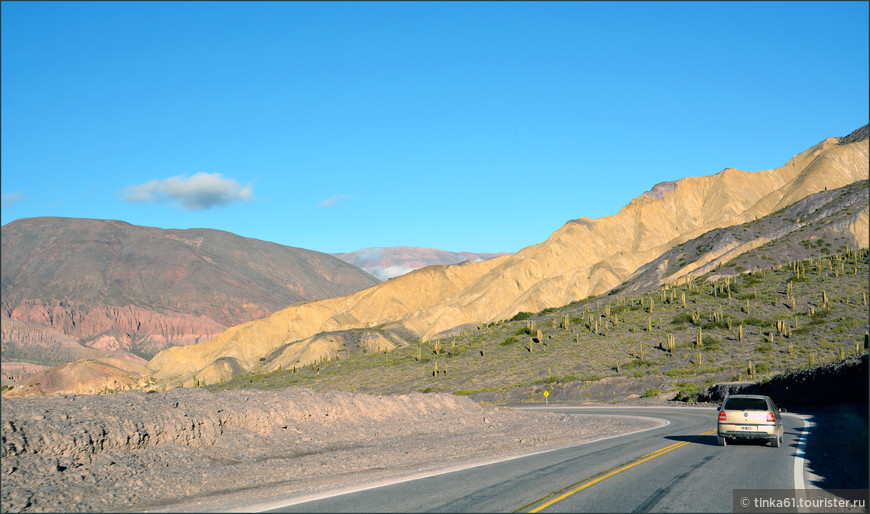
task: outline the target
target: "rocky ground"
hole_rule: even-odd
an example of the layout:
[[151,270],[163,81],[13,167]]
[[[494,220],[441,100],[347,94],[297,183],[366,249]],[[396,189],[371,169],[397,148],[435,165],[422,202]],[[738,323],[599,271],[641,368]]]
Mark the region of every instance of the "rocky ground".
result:
[[2,405],[2,484],[0,508],[3,512],[95,512],[138,510],[162,511],[245,510],[288,494],[303,495],[338,486],[349,487],[397,476],[433,471],[468,462],[483,461],[553,448],[656,426],[650,419],[606,416],[580,418],[568,415],[485,408],[469,399],[447,394],[414,394],[381,397],[346,393],[317,393],[307,390],[209,392],[202,390],[175,389],[164,393],[147,394],[135,391],[109,396],[61,395],[33,398],[4,398]]

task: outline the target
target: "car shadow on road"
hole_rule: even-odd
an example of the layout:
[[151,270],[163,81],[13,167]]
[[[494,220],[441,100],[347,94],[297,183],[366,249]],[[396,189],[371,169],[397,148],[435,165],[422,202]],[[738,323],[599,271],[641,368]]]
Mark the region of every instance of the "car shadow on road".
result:
[[695,444],[717,446],[717,439],[715,435],[673,435],[669,436],[666,436],[665,439],[681,442],[690,442],[691,444]]

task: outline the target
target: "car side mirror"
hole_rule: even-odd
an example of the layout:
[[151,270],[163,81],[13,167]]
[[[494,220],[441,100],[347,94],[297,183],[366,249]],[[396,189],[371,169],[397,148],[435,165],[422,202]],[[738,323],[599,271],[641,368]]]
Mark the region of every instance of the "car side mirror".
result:
[[787,409],[783,408],[780,408],[780,412],[788,412]]

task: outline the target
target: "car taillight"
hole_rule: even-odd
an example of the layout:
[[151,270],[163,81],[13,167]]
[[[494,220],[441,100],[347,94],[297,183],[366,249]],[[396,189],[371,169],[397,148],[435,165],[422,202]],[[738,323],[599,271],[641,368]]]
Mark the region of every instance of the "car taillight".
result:
[[724,411],[720,411],[718,420],[721,421],[726,421],[726,414]]
[[768,412],[767,417],[767,422],[775,422],[775,418],[773,413],[772,412]]

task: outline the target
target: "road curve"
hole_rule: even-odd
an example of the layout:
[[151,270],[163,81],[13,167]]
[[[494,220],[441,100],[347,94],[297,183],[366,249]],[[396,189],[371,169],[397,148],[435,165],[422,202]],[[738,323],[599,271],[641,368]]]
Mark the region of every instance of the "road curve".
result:
[[542,407],[518,407],[547,410],[578,415],[592,414],[644,416],[667,421],[665,426],[632,434],[587,443],[492,464],[334,496],[324,495],[318,499],[276,506],[267,512],[647,512],[655,511],[706,512],[732,511],[732,489],[790,489],[803,486],[802,436],[806,433],[803,418],[788,414],[784,416],[785,432],[782,448],[773,448],[758,442],[737,443],[719,448],[715,438],[716,410],[711,408],[637,407]]

